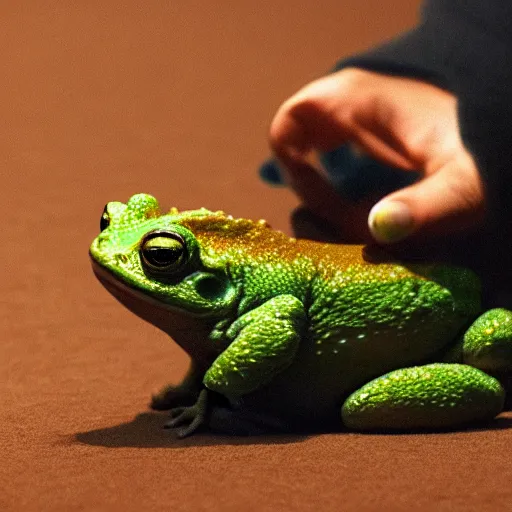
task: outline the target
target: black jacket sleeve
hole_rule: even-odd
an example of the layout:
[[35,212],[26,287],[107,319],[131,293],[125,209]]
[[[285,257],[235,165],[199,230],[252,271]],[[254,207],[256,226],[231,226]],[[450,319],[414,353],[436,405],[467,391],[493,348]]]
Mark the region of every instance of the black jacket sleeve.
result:
[[341,61],[336,69],[353,66],[389,74],[412,77],[428,81],[454,93],[458,98],[459,120],[464,143],[474,156],[487,188],[490,208],[494,223],[512,225],[512,0],[428,0],[423,7],[420,23],[416,28],[377,48]]

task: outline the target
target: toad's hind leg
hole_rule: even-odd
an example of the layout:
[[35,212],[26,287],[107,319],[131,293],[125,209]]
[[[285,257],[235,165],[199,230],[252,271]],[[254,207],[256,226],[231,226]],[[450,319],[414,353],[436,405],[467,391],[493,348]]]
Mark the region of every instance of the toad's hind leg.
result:
[[346,427],[358,430],[403,430],[453,428],[475,422],[490,420],[502,411],[504,400],[504,391],[498,380],[477,369],[467,365],[439,363],[402,369],[391,372],[368,383],[347,398],[342,408],[342,418]]
[[498,376],[506,375],[512,373],[512,312],[505,309],[494,309],[488,311],[479,317],[469,328],[464,337],[462,349],[462,358],[464,363]]

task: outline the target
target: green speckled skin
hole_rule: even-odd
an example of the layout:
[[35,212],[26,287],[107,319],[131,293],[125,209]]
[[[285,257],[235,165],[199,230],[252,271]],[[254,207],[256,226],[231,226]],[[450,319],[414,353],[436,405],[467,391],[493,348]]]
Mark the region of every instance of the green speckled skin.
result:
[[489,374],[506,374],[512,370],[512,314],[502,309],[488,312],[477,320],[480,311],[478,278],[466,269],[431,264],[413,265],[388,260],[386,255],[361,246],[343,246],[292,239],[269,228],[264,221],[255,222],[204,209],[161,214],[156,198],[140,193],[125,203],[109,202],[102,217],[102,231],[91,245],[90,253],[97,276],[107,289],[133,312],[168,333],[192,357],[191,371],[181,386],[166,388],[152,400],[154,409],[172,408],[170,427],[181,427],[179,435],[187,435],[203,424],[218,432],[249,434],[279,431],[308,431],[347,427],[356,429],[456,427],[471,422],[492,419],[503,407],[504,391],[498,380]]
[[396,370],[376,379],[363,386],[349,397],[343,406],[342,416],[347,427],[355,429],[409,429],[430,427],[435,428],[448,428],[454,426],[454,415],[457,414],[457,423],[462,424],[470,422],[481,414],[491,417],[501,410],[503,403],[501,386],[497,380],[480,370],[464,364],[449,364],[436,363],[427,365]]

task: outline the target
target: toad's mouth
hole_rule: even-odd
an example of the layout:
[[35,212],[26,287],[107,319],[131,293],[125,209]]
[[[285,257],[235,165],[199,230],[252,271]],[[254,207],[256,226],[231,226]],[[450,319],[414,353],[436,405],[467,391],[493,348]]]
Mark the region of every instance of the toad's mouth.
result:
[[184,312],[141,291],[119,279],[110,271],[97,262],[94,258],[91,258],[92,269],[96,277],[108,292],[129,310],[144,320],[147,321],[166,332],[170,333],[174,324],[174,317],[178,314],[188,316]]
[[176,308],[138,290],[120,280],[110,271],[91,258],[92,267],[96,277],[109,293],[129,310],[140,318],[152,324],[169,335],[199,364],[209,365],[214,357],[218,355],[219,347],[204,343],[208,338],[218,319],[214,318],[200,318],[196,315]]

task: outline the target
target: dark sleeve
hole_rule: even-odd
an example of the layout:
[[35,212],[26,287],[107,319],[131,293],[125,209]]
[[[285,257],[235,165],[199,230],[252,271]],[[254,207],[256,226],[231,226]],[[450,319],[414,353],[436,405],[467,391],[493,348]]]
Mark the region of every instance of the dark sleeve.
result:
[[412,77],[427,81],[452,92],[458,97],[459,120],[464,143],[474,156],[486,185],[493,216],[498,216],[497,221],[512,224],[512,168],[512,0],[431,0],[424,3],[420,22],[416,28],[377,48],[341,61],[335,69],[354,66],[388,74]]

